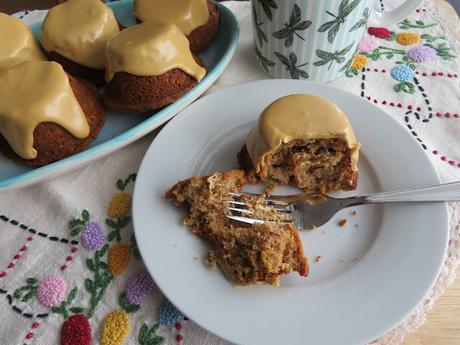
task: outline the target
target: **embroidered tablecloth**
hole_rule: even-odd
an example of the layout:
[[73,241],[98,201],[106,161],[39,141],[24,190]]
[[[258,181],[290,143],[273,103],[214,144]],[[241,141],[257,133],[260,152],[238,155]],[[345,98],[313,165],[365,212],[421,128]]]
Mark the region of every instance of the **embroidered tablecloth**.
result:
[[[184,343],[210,345],[227,344],[184,317],[159,291],[145,269],[136,247],[130,216],[131,194],[140,162],[155,132],[124,149],[70,174],[22,190],[2,192],[0,198],[0,344],[50,345],[55,344],[130,344],[151,345]],[[409,18],[391,28],[369,28],[360,46],[360,52],[345,76],[331,84],[367,99],[398,120],[417,141],[432,161],[444,182],[460,180],[460,147],[457,143],[460,133],[459,82],[460,78],[458,30],[458,18],[426,1]],[[454,280],[459,258],[459,208],[453,204],[449,207],[451,240],[445,264],[435,286],[411,317],[375,343],[382,344],[401,344],[406,333],[415,331],[424,321],[426,313],[444,290]],[[267,78],[258,66],[252,43],[250,3],[228,2],[227,6],[234,11],[241,25],[241,36],[237,53],[225,72],[207,93],[245,81]],[[43,18],[45,11],[33,11],[16,14],[29,24]],[[381,10],[391,9],[399,2],[378,0]]]

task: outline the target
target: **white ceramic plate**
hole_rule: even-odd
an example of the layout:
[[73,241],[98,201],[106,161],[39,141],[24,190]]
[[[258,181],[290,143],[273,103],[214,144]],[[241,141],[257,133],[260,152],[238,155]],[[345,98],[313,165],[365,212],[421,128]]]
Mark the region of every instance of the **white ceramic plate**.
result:
[[[94,160],[107,155],[127,145],[152,131],[174,116],[204,93],[224,71],[235,51],[237,45],[239,33],[238,23],[232,12],[224,6],[218,4],[220,11],[219,26],[216,35],[210,45],[200,56],[206,64],[208,72],[202,81],[180,99],[156,112],[149,112],[141,114],[134,114],[118,113],[111,111],[106,111],[106,121],[104,126],[95,141],[84,151],[64,159],[39,168],[33,168],[0,155],[0,190],[12,189],[22,187],[46,180],[73,170]],[[126,26],[135,24],[132,7],[134,0],[123,0],[106,4],[114,10],[114,12],[118,20]],[[32,32],[39,38],[42,22],[31,25]]]
[[[143,161],[135,186],[133,212],[136,238],[146,265],[160,289],[183,313],[203,327],[221,337],[238,344],[290,344],[348,345],[369,343],[407,317],[432,286],[440,270],[447,246],[447,210],[445,204],[403,205],[379,207],[367,206],[344,210],[318,230],[300,233],[310,266],[310,277],[303,278],[294,273],[282,278],[280,287],[262,286],[235,289],[220,272],[209,270],[202,259],[207,251],[207,246],[180,223],[185,213],[163,198],[164,192],[179,179],[237,167],[236,156],[248,132],[264,107],[280,96],[302,92],[313,93],[327,98],[339,105],[347,114],[362,145],[359,167],[360,175],[357,191],[348,194],[382,191],[436,184],[440,181],[427,156],[409,133],[387,114],[357,97],[335,88],[304,82],[284,80],[266,80],[231,87],[206,97],[193,104],[167,125],[154,140]],[[343,217],[349,221],[341,228],[337,224]],[[351,210],[357,210],[357,216],[351,216]],[[314,260],[315,256],[321,256],[319,263]]]

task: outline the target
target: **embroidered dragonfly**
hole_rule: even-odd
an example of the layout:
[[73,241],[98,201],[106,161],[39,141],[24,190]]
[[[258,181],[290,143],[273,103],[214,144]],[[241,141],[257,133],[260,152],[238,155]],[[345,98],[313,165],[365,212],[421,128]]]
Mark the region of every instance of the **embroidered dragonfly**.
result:
[[346,60],[345,55],[349,52],[352,47],[354,43],[351,43],[350,45],[346,47],[341,50],[335,51],[334,53],[325,51],[318,49],[316,50],[316,54],[318,58],[320,58],[321,59],[315,62],[314,63],[315,66],[321,66],[326,64],[329,63],[328,70],[329,70],[332,65],[334,61],[338,63],[342,63]]
[[350,14],[357,6],[361,0],[355,0],[350,3],[349,4],[349,0],[342,0],[339,6],[338,14],[336,15],[326,10],[325,12],[336,19],[327,22],[320,26],[317,32],[323,32],[328,31],[328,41],[332,44],[336,36],[339,31],[341,25],[345,22],[347,18]]
[[294,35],[301,39],[305,41],[303,37],[298,34],[298,31],[302,31],[307,29],[311,26],[312,22],[307,20],[305,21],[301,21],[301,11],[298,5],[294,4],[289,21],[289,23],[286,22],[283,29],[277,31],[272,34],[274,38],[280,39],[284,39],[284,46],[288,47],[292,45],[294,37]]
[[253,5],[252,10],[254,11],[252,12],[253,16],[253,21],[256,29],[256,33],[258,41],[259,41],[259,44],[262,48],[263,42],[263,41],[268,42],[268,39],[266,35],[260,27],[263,23],[263,21],[260,22],[260,24],[257,20],[257,14],[255,9]]
[[308,64],[309,63],[305,63],[300,65],[296,65],[297,63],[297,57],[295,53],[291,52],[288,57],[285,56],[278,52],[274,52],[275,55],[285,67],[287,71],[289,71],[290,75],[292,79],[299,79],[301,78],[308,79],[309,77],[308,73],[300,69],[302,67]]
[[256,55],[265,71],[268,72],[268,67],[272,67],[276,65],[275,62],[272,61],[262,55],[262,54],[256,46],[255,49]]
[[269,19],[271,22],[273,17],[272,13],[272,9],[277,9],[278,7],[275,1],[273,0],[258,0],[262,7],[266,15]]

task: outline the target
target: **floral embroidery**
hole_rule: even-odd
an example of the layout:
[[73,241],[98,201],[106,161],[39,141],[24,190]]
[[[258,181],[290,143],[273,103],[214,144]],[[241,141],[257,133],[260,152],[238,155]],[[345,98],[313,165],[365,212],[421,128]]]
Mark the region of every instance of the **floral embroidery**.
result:
[[145,324],[142,325],[139,332],[138,337],[138,341],[139,345],[160,345],[164,343],[165,339],[165,338],[157,335],[156,333],[159,329],[160,328],[160,324],[156,323],[158,324],[156,324],[150,328]]
[[370,38],[365,38],[360,42],[359,46],[359,50],[363,52],[368,52],[373,50],[377,48],[379,45],[374,39]]
[[369,27],[368,30],[368,34],[382,39],[387,39],[391,37],[392,36],[392,32],[389,30],[385,28],[381,27]]
[[123,192],[119,192],[121,193],[118,193],[110,200],[109,205],[107,211],[107,215],[111,218],[120,218],[128,214],[130,210],[131,206],[131,196],[127,193]]
[[53,307],[59,304],[64,298],[66,291],[67,285],[65,281],[62,277],[58,276],[50,276],[46,278],[39,284],[37,292],[37,296],[40,302],[44,305],[49,307]]
[[108,257],[108,261],[109,271],[114,275],[120,275],[128,265],[130,260],[131,254],[131,249],[129,245],[125,244],[116,244],[109,249]]
[[83,312],[83,308],[79,307],[70,307],[72,303],[75,299],[77,296],[78,292],[78,288],[76,287],[71,290],[71,291],[64,302],[63,300],[60,305],[52,308],[52,312],[59,314],[61,314],[66,320],[69,316],[69,311],[73,313],[78,314]]
[[397,42],[402,45],[413,45],[419,43],[421,38],[418,34],[410,32],[405,32],[397,34],[396,39]]
[[422,21],[421,20],[417,20],[413,23],[408,19],[404,19],[403,21],[399,23],[399,28],[403,29],[407,29],[414,28],[423,29],[435,26],[438,24],[436,23],[426,24]]
[[81,238],[81,243],[86,249],[90,250],[94,250],[98,249],[103,245],[105,240],[105,236],[102,228],[97,222],[91,221],[90,223],[90,214],[88,210],[84,209],[81,214],[81,219],[77,217],[71,220],[68,226],[70,230],[70,235],[75,236],[79,235],[82,231]]
[[160,304],[158,310],[159,318],[160,322],[162,325],[170,327],[183,320],[184,318],[183,314],[167,299],[164,299]]
[[108,286],[112,281],[114,277],[108,270],[108,266],[107,263],[101,260],[105,255],[108,251],[110,245],[106,244],[101,249],[96,251],[93,259],[88,258],[86,261],[86,264],[90,271],[94,272],[94,279],[87,278],[85,281],[85,287],[87,291],[91,294],[90,303],[90,307],[87,313],[88,318],[91,318],[93,316],[97,306],[105,293]]
[[121,345],[129,333],[131,328],[128,317],[127,313],[122,310],[116,310],[107,316],[104,321],[101,338],[101,345]]
[[356,69],[360,69],[367,65],[368,61],[367,57],[363,55],[359,54],[355,56],[351,65],[351,68]]
[[121,308],[127,313],[132,313],[137,311],[140,309],[140,305],[138,304],[132,304],[128,302],[125,292],[122,292],[119,296],[118,303]]
[[21,301],[22,302],[26,302],[36,295],[34,294],[36,294],[38,287],[38,280],[35,278],[26,278],[26,285],[19,288],[14,291],[13,296],[15,298]]
[[100,249],[103,245],[105,241],[105,236],[102,227],[96,222],[90,222],[85,225],[84,231],[81,236],[81,244],[86,248],[90,250],[95,250]]
[[143,269],[133,275],[129,278],[125,288],[125,292],[127,300],[130,304],[140,304],[142,300],[146,295],[150,294],[153,290],[155,285],[150,275],[147,270]]
[[391,71],[391,76],[396,80],[400,82],[393,86],[393,89],[397,92],[403,91],[409,93],[415,93],[415,88],[411,81],[413,80],[414,75],[414,71],[409,65],[401,64],[394,67]]
[[423,45],[412,48],[408,52],[408,57],[413,61],[419,63],[427,62],[432,60],[436,58],[437,55],[436,50],[431,47]]
[[92,339],[91,328],[88,319],[85,315],[82,314],[73,315],[64,322],[61,328],[61,345],[91,345]]

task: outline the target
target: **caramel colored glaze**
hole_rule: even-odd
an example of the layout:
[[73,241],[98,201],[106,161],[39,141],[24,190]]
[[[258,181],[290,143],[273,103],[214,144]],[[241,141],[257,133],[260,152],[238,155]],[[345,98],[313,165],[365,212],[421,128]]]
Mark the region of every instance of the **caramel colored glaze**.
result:
[[277,149],[283,144],[295,140],[341,138],[352,151],[352,164],[353,170],[357,170],[357,165],[359,154],[359,145],[355,137],[354,132],[345,114],[333,103],[318,96],[307,94],[294,94],[279,98],[269,105],[262,113],[256,125],[251,131],[246,141],[247,150],[258,173],[260,169],[260,165],[263,161],[265,156]]
[[55,52],[67,58],[84,66],[96,69],[104,69],[105,65],[105,47],[108,39],[120,31],[118,23],[111,9],[103,4],[100,0],[69,0],[50,9],[43,23],[41,31],[41,39],[44,49],[48,52]]
[[76,138],[83,139],[89,135],[90,129],[84,113],[71,88],[69,78],[60,65],[54,62],[30,61],[15,66],[0,75],[0,132],[18,156],[24,159],[33,159],[37,157],[37,152],[34,147],[34,130],[41,123],[50,122],[60,125]]
[[194,29],[207,23],[209,18],[209,13],[206,0],[134,0],[134,14],[141,22],[154,21],[162,21],[172,23],[178,26],[181,31],[186,35],[189,35]]
[[16,18],[0,12],[0,72],[24,61],[35,60],[45,61],[46,59],[37,42],[33,34],[27,26],[20,20]]
[[198,65],[194,59],[189,47],[189,42],[183,33],[173,24],[161,22],[146,22],[141,24],[129,27],[123,30],[108,41],[106,49],[107,62],[106,65],[106,81],[109,82],[117,72],[126,72],[133,75],[140,76],[158,76],[163,74],[172,69],[177,68],[192,76],[198,81],[202,79],[206,73],[205,69]]

